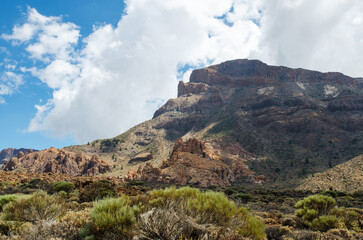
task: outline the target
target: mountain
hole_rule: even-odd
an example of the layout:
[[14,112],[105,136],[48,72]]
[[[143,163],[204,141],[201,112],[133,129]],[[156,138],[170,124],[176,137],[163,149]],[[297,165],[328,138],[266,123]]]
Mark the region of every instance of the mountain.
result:
[[179,82],[177,98],[168,100],[161,108],[156,111],[152,119],[142,123],[111,139],[97,140],[85,145],[65,147],[66,151],[96,155],[113,167],[106,175],[117,176],[126,176],[130,179],[137,179],[203,186],[214,185],[227,186],[231,184],[252,185],[256,184],[275,188],[297,187],[304,183],[302,181],[313,174],[326,171],[346,162],[363,153],[363,79],[350,77],[336,72],[324,73],[302,69],[296,69],[280,66],[270,66],[258,60],[239,59],[192,71],[189,83]]
[[37,150],[21,148],[19,149],[11,148],[7,148],[0,151],[0,164],[4,164],[2,163],[9,161],[12,157],[16,156],[19,152],[26,153],[29,151],[37,151]]
[[[236,157],[245,163],[255,176],[266,176],[266,186],[286,187],[297,186],[303,178],[314,173],[321,172],[347,161],[363,152],[363,108],[362,79],[352,78],[339,73],[324,73],[302,69],[293,69],[285,67],[269,66],[257,60],[236,60],[193,71],[189,83],[180,82],[178,88],[178,98],[170,100],[156,112],[152,120],[131,130],[127,136],[134,135],[145,136],[151,132],[142,127],[146,125],[155,132],[162,132],[165,139],[173,142],[180,137],[186,138],[195,137],[213,145],[216,153],[233,144],[244,151],[245,155]],[[240,184],[247,182],[243,178]]]

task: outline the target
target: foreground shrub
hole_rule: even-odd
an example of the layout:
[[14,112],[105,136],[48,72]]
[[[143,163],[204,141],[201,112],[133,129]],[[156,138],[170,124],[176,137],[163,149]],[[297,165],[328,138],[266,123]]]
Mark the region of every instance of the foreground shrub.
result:
[[17,239],[32,240],[81,240],[80,231],[78,228],[70,224],[64,222],[48,221],[40,221],[33,224],[24,224],[22,228],[12,233],[13,237],[9,239],[19,240]]
[[95,182],[88,185],[80,192],[80,196],[79,197],[81,202],[89,202],[93,201],[97,199],[101,199],[105,197],[113,197],[117,195],[116,191],[111,182],[107,181],[97,181],[99,182]]
[[55,182],[52,187],[52,192],[58,192],[63,191],[67,193],[68,193],[72,190],[75,189],[75,185],[73,183],[65,181],[58,181],[60,182]]
[[322,239],[321,236],[321,235],[319,232],[307,230],[299,230],[297,231],[293,231],[285,236],[287,239],[302,240],[313,240]]
[[97,234],[108,232],[116,234],[118,236],[126,236],[130,234],[130,231],[135,223],[137,217],[141,211],[140,207],[136,206],[129,206],[129,199],[127,196],[123,196],[119,198],[111,198],[98,201],[94,204],[94,207],[90,213],[91,221],[93,227],[94,227],[93,231]]
[[[155,190],[150,192],[150,206],[169,211],[169,214],[163,210],[154,211],[154,214],[160,215],[160,219],[166,219],[159,221],[159,226],[154,222],[155,225],[148,226],[149,229],[155,228],[160,229],[158,233],[166,231],[165,228],[168,228],[169,235],[173,232],[178,232],[178,230],[174,230],[166,224],[160,225],[164,222],[175,222],[175,224],[182,224],[183,227],[177,227],[183,229],[184,236],[189,237],[202,238],[208,235],[210,239],[218,239],[222,236],[231,232],[237,231],[242,236],[258,239],[265,237],[263,222],[253,216],[244,208],[238,208],[234,202],[229,200],[223,193],[210,191],[202,192],[198,189],[186,187],[178,189],[173,187],[165,189]],[[217,236],[211,237],[210,232],[217,232]],[[153,238],[152,234],[146,237]],[[151,212],[148,216],[153,216]],[[215,229],[212,231],[211,226]]]
[[329,196],[319,195],[313,195],[297,202],[295,206],[297,208],[299,208],[295,211],[295,215],[301,219],[304,225],[310,228],[315,229],[322,230],[326,231],[326,230],[335,226],[335,219],[328,217],[326,217],[332,209],[336,206],[336,202],[333,198]]
[[52,195],[52,197],[45,192],[40,190],[29,196],[24,196],[20,197],[13,202],[6,205],[4,209],[3,216],[4,220],[9,221],[31,222],[34,223],[41,220],[45,220],[49,221],[54,220],[63,214],[65,209],[62,205],[63,201],[60,197]]
[[196,237],[205,235],[208,231],[204,226],[199,225],[194,221],[185,215],[184,216],[172,209],[168,210],[159,208],[154,208],[149,211],[141,215],[139,220],[137,224],[137,229],[141,232],[138,236],[139,239],[159,239],[170,240],[179,239],[176,237],[185,236],[196,236]]
[[310,228],[315,230],[326,231],[330,229],[338,227],[338,225],[339,221],[337,217],[333,215],[324,215],[314,219],[310,224]]
[[64,222],[68,224],[76,227],[80,229],[85,227],[90,220],[91,220],[88,210],[82,210],[80,211],[69,211],[64,214],[65,215],[60,218],[60,222]]
[[267,239],[270,240],[281,240],[285,239],[284,236],[285,235],[289,233],[290,233],[290,229],[286,227],[274,226],[268,226],[265,231],[267,236]]
[[168,208],[179,208],[187,215],[196,219],[197,223],[206,224],[206,223],[223,225],[229,221],[234,216],[238,213],[239,209],[234,202],[229,200],[223,193],[209,191],[204,193],[195,188],[185,187],[178,189],[172,187],[170,188],[150,191],[150,195],[153,200],[158,200]]
[[336,204],[335,200],[331,197],[322,195],[313,195],[297,202],[295,206],[298,210],[295,213],[297,216],[302,218],[303,220],[310,221],[320,216],[329,214],[330,210],[334,208]]
[[248,214],[246,218],[244,218],[248,221],[240,227],[238,228],[238,232],[240,235],[254,239],[262,239],[266,236],[265,233],[265,224],[260,220],[256,217],[251,215],[252,214]]
[[300,219],[305,226],[310,228],[314,230],[325,231],[335,228],[345,228],[352,229],[360,231],[359,222],[359,213],[353,210],[348,210],[343,207],[340,208],[336,207],[335,200],[331,197],[320,195],[314,195],[308,197],[303,200],[299,201],[296,205],[298,209],[295,211],[295,215],[300,218]]
[[16,194],[10,194],[6,195],[0,196],[0,212],[3,211],[3,207],[4,208],[6,204],[13,202],[20,196]]

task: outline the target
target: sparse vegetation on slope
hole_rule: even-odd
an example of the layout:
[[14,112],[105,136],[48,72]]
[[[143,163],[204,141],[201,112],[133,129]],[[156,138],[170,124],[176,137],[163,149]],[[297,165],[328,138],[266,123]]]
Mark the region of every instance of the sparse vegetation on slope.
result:
[[[0,201],[4,210],[0,214],[0,239],[60,239],[64,240],[99,239],[163,239],[167,240],[184,239],[266,239],[319,239],[362,239],[362,211],[363,195],[332,191],[325,191],[318,195],[313,195],[309,192],[288,190],[284,191],[277,191],[265,189],[248,189],[240,187],[221,188],[217,187],[208,187],[213,190],[185,187],[179,188],[173,187],[161,188],[134,182],[113,184],[106,181],[92,183],[86,182],[75,186],[61,181],[56,184],[51,184],[42,179],[42,185],[48,185],[48,192],[32,189],[25,194],[5,195],[10,189],[14,194],[25,190],[4,182],[0,194]],[[98,195],[93,202],[93,198],[82,199],[81,194],[88,186],[92,186],[92,192],[104,192],[105,186],[112,187],[114,195]],[[37,185],[41,181],[32,181],[21,185]],[[52,186],[59,186],[58,191]]]

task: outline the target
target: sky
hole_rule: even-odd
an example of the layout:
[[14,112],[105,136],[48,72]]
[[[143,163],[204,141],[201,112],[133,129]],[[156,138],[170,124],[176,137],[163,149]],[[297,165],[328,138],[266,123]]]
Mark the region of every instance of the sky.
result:
[[178,80],[188,81],[192,70],[228,60],[243,58],[258,59],[272,65],[282,65],[296,68],[300,67],[326,72],[330,71],[339,72],[355,77],[363,77],[363,2],[359,0],[150,0],[60,0],[45,1],[39,0],[1,0],[0,8],[0,149],[9,147],[41,149],[87,143],[91,140],[114,137],[135,125],[151,118],[156,109],[169,99],[176,97]]

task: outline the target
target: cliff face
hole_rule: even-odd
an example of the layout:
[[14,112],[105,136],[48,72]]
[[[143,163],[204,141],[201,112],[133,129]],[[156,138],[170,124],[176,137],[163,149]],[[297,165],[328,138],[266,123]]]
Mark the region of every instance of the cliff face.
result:
[[[242,59],[227,62],[193,71],[188,83],[180,82],[178,88],[178,97],[168,101],[155,112],[153,119],[136,126],[123,134],[112,139],[115,144],[108,148],[102,147],[102,142],[94,142],[89,146],[79,146],[74,148],[107,156],[114,153],[117,158],[117,163],[123,166],[122,170],[116,170],[115,174],[125,175],[130,169],[136,169],[147,164],[148,171],[160,172],[163,177],[169,171],[171,178],[180,183],[193,183],[199,163],[204,167],[209,165],[220,169],[232,169],[239,164],[233,159],[240,159],[243,164],[243,169],[250,171],[253,177],[248,177],[241,173],[231,173],[225,170],[226,176],[217,174],[216,182],[228,182],[237,181],[242,184],[250,184],[256,176],[264,175],[264,184],[280,187],[289,187],[298,185],[300,181],[313,173],[324,171],[363,153],[363,78],[350,78],[340,73],[324,73],[302,69],[293,69],[285,67],[267,65],[259,61]],[[200,154],[180,151],[174,154],[175,142],[182,137],[186,143],[191,138],[196,138],[211,149],[215,157],[200,159]],[[152,154],[153,158],[145,161],[129,161],[137,156],[146,153]],[[184,161],[174,161],[172,156],[177,156]],[[198,172],[205,177],[212,172],[205,173]],[[151,167],[160,169],[154,171]],[[181,173],[183,168],[185,178]],[[177,179],[172,176],[182,176]],[[165,165],[164,159],[169,164]]]
[[66,174],[72,176],[92,176],[108,172],[110,171],[110,167],[103,161],[94,156],[83,154],[78,154],[66,151],[53,148],[37,152],[33,152],[31,151],[25,154],[21,152],[15,157],[12,157],[10,161],[4,165],[4,171],[19,171],[35,173],[57,173]]

